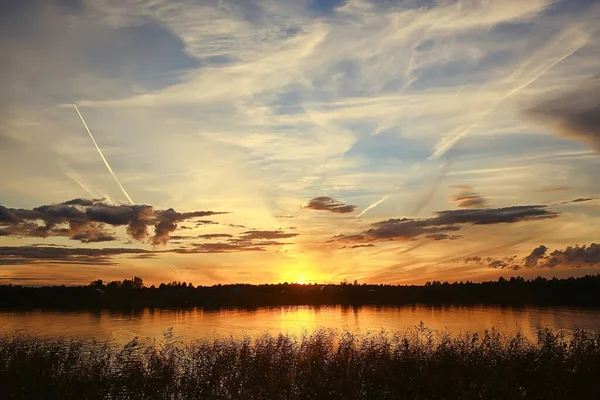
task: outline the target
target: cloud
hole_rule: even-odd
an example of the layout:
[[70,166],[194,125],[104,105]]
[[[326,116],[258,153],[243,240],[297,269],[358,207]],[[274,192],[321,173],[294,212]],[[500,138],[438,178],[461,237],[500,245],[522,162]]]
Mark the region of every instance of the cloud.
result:
[[198,235],[197,238],[209,239],[222,238],[230,238],[234,236],[230,234],[200,234],[202,235]]
[[67,201],[63,202],[64,205],[72,205],[87,206],[91,206],[96,203],[100,203],[106,199],[93,199],[91,200],[87,199],[77,198]]
[[[210,220],[197,220],[196,223],[196,227],[202,226],[204,225],[208,225],[219,224],[219,222]],[[187,229],[191,229],[189,228],[184,228]],[[240,226],[243,227],[245,226]]]
[[573,189],[569,187],[563,185],[561,186],[546,186],[541,189],[536,191],[537,192],[549,192],[568,191]]
[[117,248],[105,248],[101,249],[89,248],[71,248],[48,246],[43,247],[39,246],[22,246],[12,247],[8,246],[6,247],[0,247],[0,265],[21,265],[42,263],[63,264],[89,264],[116,265],[112,257],[123,255],[148,254],[148,250],[139,249]]
[[600,244],[593,243],[588,246],[585,245],[581,246],[570,246],[562,250],[555,250],[547,256],[540,260],[537,265],[539,267],[546,267],[550,268],[561,265],[563,266],[580,268],[581,267],[591,266],[598,267],[600,266]]
[[224,253],[235,252],[258,251],[267,251],[262,245],[257,245],[252,243],[244,242],[239,243],[233,242],[224,242],[220,243],[207,243],[193,244],[194,248],[178,249],[172,251],[181,254],[211,253]]
[[544,257],[548,249],[545,245],[541,245],[540,246],[532,250],[532,252],[526,257],[523,260],[526,267],[532,267],[537,265],[538,261]]
[[349,247],[350,249],[370,247],[375,247],[375,245],[370,243],[368,244],[361,244],[353,245]]
[[600,267],[600,244],[593,243],[589,245],[575,246],[569,246],[562,250],[555,250],[548,254],[548,248],[543,245],[537,246],[529,255],[518,261],[516,256],[502,258],[482,257],[477,256],[468,258],[464,260],[467,263],[475,263],[493,268],[511,268],[516,270],[522,268],[553,268],[559,266],[567,268]]
[[20,220],[11,212],[5,207],[1,205],[0,206],[0,223],[18,223]]
[[155,234],[151,241],[155,245],[166,245],[169,240],[169,235],[177,229],[177,222],[185,221],[186,220],[218,214],[225,214],[223,213],[218,213],[211,211],[201,211],[182,213],[177,212],[171,208],[169,209],[156,212],[156,216],[160,221],[155,226]]
[[98,231],[93,231],[89,230],[87,231],[75,234],[70,238],[73,240],[78,240],[84,243],[93,243],[113,241],[118,240],[115,236]]
[[517,270],[521,269],[521,265],[516,261],[516,256],[512,256],[508,257],[500,258],[484,257],[475,256],[464,259],[465,263],[473,263],[486,266],[490,268],[497,269],[508,269]]
[[[9,226],[4,230],[11,235],[43,237],[56,236],[67,236],[85,243],[113,240],[111,235],[104,231],[104,225],[115,226],[126,226],[126,230],[130,237],[141,242],[148,238],[148,227],[154,225],[155,231],[151,241],[155,245],[163,245],[168,243],[169,235],[177,229],[177,223],[202,217],[223,214],[223,212],[205,211],[197,211],[180,213],[171,208],[166,210],[156,210],[150,205],[113,205],[91,200],[82,199],[78,198],[62,203],[37,207],[30,210],[26,209],[16,209],[0,206],[0,224]],[[197,224],[207,224],[215,222],[201,219]],[[38,221],[42,221],[42,225],[38,225]],[[66,224],[68,228],[61,227]]]
[[455,189],[457,189],[457,193],[453,194],[450,199],[452,202],[456,203],[456,207],[461,208],[483,208],[486,204],[486,200],[478,194],[472,191],[471,187],[467,186],[454,186]]
[[204,243],[193,243],[191,248],[182,248],[173,251],[184,254],[205,253],[223,253],[234,252],[257,251],[266,251],[266,247],[273,246],[281,246],[289,243],[280,241],[280,239],[286,239],[295,237],[299,235],[298,233],[290,233],[280,230],[254,230],[242,232],[238,238],[230,234],[208,234],[198,235],[197,238],[208,239],[227,238],[227,241],[222,242]]
[[177,229],[177,224],[168,220],[164,220],[155,225],[155,234],[152,240],[153,245],[167,245],[169,238],[169,234]]
[[456,224],[467,224],[482,225],[504,223],[514,223],[523,221],[540,220],[558,217],[558,214],[550,210],[544,205],[525,205],[523,206],[514,206],[492,209],[454,210],[436,212],[437,216],[431,220],[435,225]]
[[530,116],[555,128],[560,136],[583,141],[600,154],[600,76],[584,82],[575,88],[540,101],[527,111]]
[[352,213],[356,209],[356,205],[349,205],[342,203],[335,199],[330,197],[322,196],[324,197],[317,197],[312,199],[304,208],[311,209],[315,210],[328,211],[332,213]]
[[147,228],[148,224],[155,216],[154,210],[151,206],[143,205],[121,205],[95,204],[94,206],[87,208],[85,212],[89,220],[101,222],[114,226],[127,225],[127,233],[133,238],[137,240],[145,240],[148,235]]
[[564,205],[566,204],[569,204],[587,202],[597,200],[597,198],[577,198],[575,199],[566,201],[559,203]]
[[425,219],[404,218],[390,219],[371,224],[372,228],[355,235],[342,235],[337,238],[341,240],[362,241],[393,240],[409,240],[422,235],[427,235],[435,240],[454,239],[458,237],[445,234],[447,232],[459,231],[462,225],[485,225],[505,223],[512,223],[541,220],[555,218],[558,214],[550,210],[545,205],[527,205],[525,206],[515,206],[492,209],[480,209],[450,210],[436,212],[434,217]]
[[258,230],[254,231],[249,231],[243,232],[241,238],[245,240],[260,240],[264,239],[269,240],[278,239],[282,239],[295,237],[299,235],[298,233],[287,233],[283,231],[261,231]]
[[450,235],[443,233],[435,233],[437,234],[432,234],[426,235],[426,239],[427,238],[435,240],[455,240],[460,238],[460,236],[454,235]]

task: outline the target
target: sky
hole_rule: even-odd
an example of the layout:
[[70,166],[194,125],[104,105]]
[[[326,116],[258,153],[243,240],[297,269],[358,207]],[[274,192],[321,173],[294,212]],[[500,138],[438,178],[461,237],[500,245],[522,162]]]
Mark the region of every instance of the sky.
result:
[[358,281],[362,283],[422,284],[428,281],[479,281],[514,276],[578,276],[600,272],[600,42],[600,2],[589,0],[272,0],[24,0],[0,2],[0,42],[2,49],[0,103],[0,283],[35,285],[88,283],[94,279],[119,280],[139,275],[148,284],[183,280],[194,284]]

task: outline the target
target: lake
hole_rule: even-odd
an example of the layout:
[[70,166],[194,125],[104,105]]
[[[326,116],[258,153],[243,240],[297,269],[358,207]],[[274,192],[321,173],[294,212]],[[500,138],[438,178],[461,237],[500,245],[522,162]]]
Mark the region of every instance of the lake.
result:
[[427,328],[438,330],[446,329],[455,334],[466,331],[479,332],[493,327],[505,333],[514,333],[519,330],[528,337],[535,337],[537,330],[544,327],[568,331],[577,328],[600,331],[600,309],[588,309],[564,307],[522,307],[518,308],[489,306],[440,306],[415,305],[395,307],[294,306],[261,308],[251,310],[235,309],[205,310],[201,308],[171,310],[165,309],[146,309],[134,312],[96,311],[0,311],[0,334],[11,334],[18,333],[52,338],[61,337],[75,337],[87,340],[95,339],[121,345],[135,337],[159,339],[167,329],[172,328],[175,336],[185,340],[231,336],[255,336],[265,332],[299,334],[304,330],[311,331],[318,327],[340,330],[360,331],[364,334],[372,334],[384,329],[388,331],[400,331],[416,326],[422,321]]

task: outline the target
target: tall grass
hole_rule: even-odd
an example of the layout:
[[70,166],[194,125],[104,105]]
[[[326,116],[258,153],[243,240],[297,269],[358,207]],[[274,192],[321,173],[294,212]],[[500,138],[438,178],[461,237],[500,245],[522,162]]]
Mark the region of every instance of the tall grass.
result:
[[368,399],[600,399],[600,335],[579,330],[567,336],[548,330],[540,330],[536,341],[530,341],[521,335],[507,336],[493,330],[480,334],[464,334],[453,337],[446,333],[436,333],[420,326],[403,332],[390,333],[382,332],[374,336],[321,330],[298,337],[263,335],[257,338],[201,340],[189,343],[177,342],[169,331],[161,342],[143,342],[135,339],[120,349],[105,344],[85,344],[81,341],[49,340],[19,336],[0,336],[0,399]]

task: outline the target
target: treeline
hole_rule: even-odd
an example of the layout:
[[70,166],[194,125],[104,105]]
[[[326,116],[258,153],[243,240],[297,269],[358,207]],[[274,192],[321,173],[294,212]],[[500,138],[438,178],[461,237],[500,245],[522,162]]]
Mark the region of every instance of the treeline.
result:
[[62,286],[28,287],[17,285],[0,285],[0,308],[133,308],[156,307],[250,307],[288,305],[376,305],[437,304],[560,305],[585,306],[600,306],[600,274],[577,278],[559,279],[548,279],[541,277],[529,280],[519,277],[479,283],[465,282],[428,282],[424,286],[378,285],[353,283],[327,284],[265,284],[261,285],[237,284],[206,286],[195,286],[191,283],[177,282],[146,287],[141,278],[105,283],[100,279],[85,286]]

